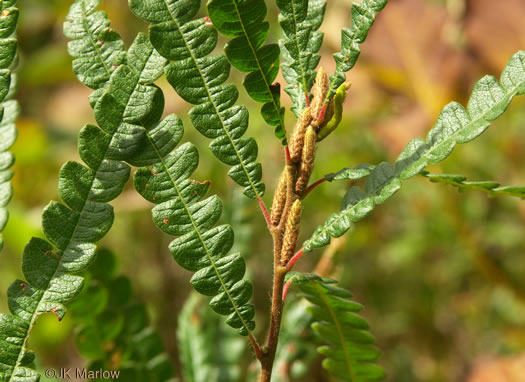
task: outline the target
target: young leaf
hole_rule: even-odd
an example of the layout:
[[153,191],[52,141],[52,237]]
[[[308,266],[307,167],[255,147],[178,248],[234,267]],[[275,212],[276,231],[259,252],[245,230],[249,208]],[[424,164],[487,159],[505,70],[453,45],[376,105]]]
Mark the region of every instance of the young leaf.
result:
[[270,24],[263,21],[266,15],[266,6],[264,0],[211,0],[207,5],[210,18],[215,28],[225,36],[233,38],[225,47],[224,51],[231,64],[240,71],[248,74],[243,81],[247,92],[255,101],[263,103],[261,113],[265,121],[271,126],[275,126],[275,135],[282,141],[283,145],[287,145],[284,121],[284,108],[280,106],[280,85],[274,82],[279,71],[280,50],[277,44],[263,45],[267,38]]
[[280,11],[279,22],[284,35],[280,42],[283,60],[282,69],[283,76],[288,84],[285,89],[293,101],[292,110],[298,118],[311,99],[310,93],[316,74],[315,70],[320,60],[318,52],[322,44],[323,33],[318,31],[324,17],[326,0],[278,0],[277,5]]
[[446,159],[457,143],[466,143],[476,138],[486,130],[492,121],[500,116],[506,109],[514,96],[525,94],[525,51],[520,51],[512,56],[501,75],[500,84],[493,76],[485,76],[475,85],[466,110],[458,103],[452,102],[444,107],[440,114],[434,127],[429,131],[426,141],[417,138],[409,142],[397,159],[394,167],[384,162],[373,169],[367,182],[365,193],[356,187],[352,187],[345,196],[341,211],[331,215],[325,223],[316,229],[313,236],[304,243],[304,251],[308,252],[312,250],[330,244],[330,237],[338,237],[342,235],[351,227],[352,223],[361,219],[374,209],[376,204],[381,204],[399,189],[401,181],[408,179],[418,174],[430,163],[438,163]]
[[5,1],[0,3],[0,11],[3,15],[0,19],[0,45],[2,48],[0,55],[0,252],[4,245],[2,233],[7,223],[9,215],[7,210],[7,206],[12,196],[12,187],[10,181],[13,175],[13,171],[9,169],[14,163],[14,154],[8,151],[15,142],[17,135],[17,130],[15,125],[15,121],[19,113],[19,106],[16,100],[13,99],[16,91],[16,79],[10,68],[12,67],[16,55],[17,41],[15,36],[19,11],[15,6],[17,1]]
[[225,55],[220,54],[208,56],[217,45],[217,32],[211,24],[202,19],[192,19],[196,14],[200,5],[200,0],[129,0],[130,7],[134,14],[151,23],[151,42],[162,56],[173,61],[166,69],[166,75],[170,83],[183,99],[195,105],[189,113],[193,125],[200,133],[209,138],[213,138],[210,148],[216,157],[226,164],[233,166],[229,172],[229,176],[244,189],[244,194],[253,199],[263,196],[265,188],[262,182],[262,167],[256,160],[258,149],[254,138],[242,137],[248,126],[248,112],[246,108],[234,104],[238,97],[238,91],[234,85],[224,83],[229,74],[230,65]]
[[345,381],[356,382],[379,381],[385,377],[385,372],[381,367],[375,364],[380,355],[380,351],[374,346],[374,338],[368,331],[368,323],[360,316],[355,314],[363,309],[361,305],[348,299],[353,295],[348,291],[334,285],[337,281],[317,276],[313,274],[303,274],[291,272],[288,277],[292,284],[298,286],[303,295],[312,305],[306,309],[312,316],[314,321],[312,328],[326,345],[319,347],[318,352],[326,357],[321,365],[332,374]]
[[449,184],[456,187],[461,191],[471,189],[479,190],[488,192],[492,195],[508,195],[525,198],[525,186],[502,186],[498,183],[491,181],[466,181],[466,176],[455,174],[433,174],[425,170],[420,173],[434,183],[440,183]]
[[[107,88],[92,98],[95,116],[100,127],[89,125],[80,131],[79,146],[80,155],[88,167],[76,162],[68,162],[61,168],[59,180],[59,193],[65,204],[53,201],[44,209],[42,222],[44,234],[50,242],[34,237],[25,248],[23,256],[23,271],[27,281],[16,280],[10,287],[8,293],[8,304],[13,315],[0,315],[0,336],[2,359],[0,366],[0,379],[12,380],[24,377],[26,381],[38,381],[39,375],[24,365],[25,346],[30,332],[40,314],[52,312],[61,320],[65,313],[65,304],[72,300],[82,290],[83,278],[75,274],[86,268],[94,258],[95,243],[104,237],[113,223],[113,209],[108,203],[120,194],[130,175],[130,167],[120,161],[127,158],[139,147],[143,137],[141,126],[158,113],[159,93],[158,88],[146,84],[162,74],[162,68],[156,68],[152,73],[152,66],[148,64],[152,59],[156,64],[158,56],[145,36],[139,36],[135,42],[144,59],[135,66],[120,67],[111,74]],[[98,19],[84,18],[83,14],[77,12],[79,5],[87,5],[83,0],[79,0],[72,8],[69,18],[73,25],[80,24],[73,21],[81,17],[88,31],[96,33],[97,29],[91,22],[96,23]],[[79,76],[88,83],[93,83],[85,76]],[[81,51],[89,56],[91,51]],[[138,61],[133,57],[128,55],[128,59]],[[99,80],[99,86],[107,85]],[[93,35],[85,37],[92,39]]]
[[376,15],[386,6],[387,0],[363,0],[363,3],[352,3],[351,24],[350,28],[343,28],[341,35],[341,51],[335,54],[334,57],[336,64],[336,68],[334,74],[330,76],[330,87],[327,99],[331,98],[335,93],[339,86],[346,80],[345,73],[354,67],[360,53],[360,45],[365,41],[369,31],[375,20]]

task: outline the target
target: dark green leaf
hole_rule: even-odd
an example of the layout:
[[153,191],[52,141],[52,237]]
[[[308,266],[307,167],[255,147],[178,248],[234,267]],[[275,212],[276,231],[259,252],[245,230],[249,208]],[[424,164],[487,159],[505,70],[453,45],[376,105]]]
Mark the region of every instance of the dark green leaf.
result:
[[[158,116],[162,100],[159,88],[146,84],[161,75],[165,60],[157,54],[146,36],[139,34],[132,47],[128,60],[134,61],[134,65],[113,68],[115,57],[120,55],[121,42],[115,43],[105,42],[103,53],[93,56],[93,43],[105,35],[116,36],[107,28],[108,22],[104,15],[94,11],[97,1],[78,0],[72,6],[65,29],[75,40],[71,48],[76,60],[74,65],[79,78],[91,87],[105,88],[91,98],[98,126],[87,126],[81,132],[79,142],[80,156],[88,166],[69,161],[60,172],[59,193],[65,203],[51,202],[44,210],[42,223],[44,234],[53,245],[41,239],[32,239],[25,248],[23,259],[23,270],[27,281],[15,281],[9,289],[8,302],[13,316],[3,315],[1,321],[9,323],[0,327],[0,342],[9,344],[7,348],[0,346],[0,352],[8,351],[9,356],[1,357],[0,370],[0,379],[13,380],[36,381],[39,375],[23,366],[26,342],[33,325],[40,314],[52,312],[61,320],[65,313],[65,305],[79,294],[83,287],[84,277],[72,274],[83,271],[94,259],[95,243],[107,233],[113,222],[113,208],[107,203],[120,194],[130,175],[130,167],[119,161],[126,159],[137,151],[143,140],[143,127]],[[10,100],[4,107],[4,118],[1,124],[13,125],[16,105]],[[89,341],[84,343],[87,354],[97,352],[97,345],[90,346]],[[23,340],[13,340],[14,329]]]
[[173,62],[167,66],[166,74],[169,82],[183,99],[195,105],[189,112],[190,118],[195,128],[206,137],[214,139],[209,146],[215,156],[226,164],[233,166],[228,175],[237,183],[243,187],[245,195],[251,198],[261,197],[264,193],[265,185],[261,182],[262,174],[261,164],[255,162],[257,155],[257,145],[253,138],[242,137],[248,126],[248,111],[243,107],[234,105],[239,93],[233,84],[223,84],[229,75],[230,65],[225,55],[208,56],[217,45],[217,32],[211,24],[202,19],[194,19],[200,5],[199,0],[129,0],[130,8],[139,17],[151,23],[151,42],[162,56]]
[[289,85],[285,89],[293,101],[292,109],[298,118],[311,98],[310,92],[316,75],[315,69],[320,61],[320,56],[318,52],[322,44],[323,33],[318,31],[324,17],[326,0],[278,0],[277,4],[281,13],[279,19],[284,36],[280,41],[283,59],[282,70],[283,76]]
[[267,12],[264,0],[210,0],[207,6],[211,20],[218,31],[226,36],[234,38],[225,46],[225,53],[232,65],[240,71],[249,74],[245,77],[244,85],[249,95],[256,101],[264,104],[261,110],[263,117],[268,124],[275,127],[275,135],[286,145],[286,135],[284,123],[284,109],[280,105],[280,86],[274,82],[279,71],[279,63],[280,51],[278,45],[274,44],[264,45],[268,35],[269,23],[263,21]]
[[363,0],[362,3],[352,3],[351,24],[350,28],[343,28],[341,35],[341,51],[334,55],[336,66],[335,73],[330,76],[330,86],[328,98],[332,97],[335,93],[338,87],[346,81],[345,73],[354,67],[360,53],[360,46],[365,40],[378,12],[379,12],[387,5],[387,0]]
[[287,277],[292,284],[298,286],[303,296],[313,305],[307,308],[313,319],[312,328],[326,345],[318,348],[319,353],[326,357],[323,363],[323,367],[336,376],[346,381],[356,382],[377,381],[385,378],[385,372],[381,367],[375,364],[380,355],[380,351],[374,346],[374,338],[368,331],[368,324],[362,317],[354,313],[362,309],[360,305],[348,300],[352,293],[334,285],[334,280],[323,278],[313,274],[303,274],[292,272]]
[[9,215],[7,206],[12,197],[13,191],[10,181],[13,176],[13,172],[9,169],[14,163],[14,155],[8,151],[14,143],[17,137],[17,130],[15,124],[16,119],[19,113],[19,107],[17,102],[13,100],[16,90],[16,85],[15,76],[10,69],[16,57],[17,41],[15,36],[19,12],[17,8],[14,8],[16,1],[5,1],[0,4],[0,10],[3,14],[0,18],[0,252],[4,245],[2,233],[7,223]]

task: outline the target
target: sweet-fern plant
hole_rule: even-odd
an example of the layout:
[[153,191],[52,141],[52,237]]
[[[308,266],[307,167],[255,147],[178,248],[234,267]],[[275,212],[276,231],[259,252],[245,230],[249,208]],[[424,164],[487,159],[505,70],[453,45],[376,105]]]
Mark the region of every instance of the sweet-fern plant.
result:
[[[329,75],[319,65],[323,34],[319,31],[327,4],[325,0],[277,0],[281,38],[278,44],[268,43],[269,27],[265,0],[209,0],[206,17],[197,16],[201,0],[129,0],[130,11],[149,24],[148,34],[139,33],[127,49],[104,12],[97,10],[100,0],[75,0],[63,26],[77,79],[93,90],[89,98],[97,125],[86,125],[79,132],[78,150],[83,163],[67,162],[60,171],[58,191],[63,202],[50,202],[43,212],[42,225],[46,239],[32,238],[21,257],[24,280],[17,280],[8,289],[9,314],[0,314],[0,381],[39,381],[40,375],[31,367],[34,357],[26,345],[32,329],[40,314],[52,313],[62,320],[67,306],[83,289],[85,271],[94,260],[97,244],[112,227],[114,212],[109,202],[118,197],[129,179],[134,165],[133,185],[139,194],[152,204],[153,223],[174,239],[168,246],[177,264],[192,273],[191,284],[200,295],[208,296],[211,309],[225,318],[224,322],[246,337],[260,366],[260,382],[271,381],[280,337],[284,304],[289,288],[300,290],[310,318],[302,319],[317,335],[302,338],[302,347],[321,343],[318,352],[323,356],[323,367],[340,380],[357,382],[382,380],[386,372],[376,363],[380,355],[366,321],[358,313],[363,306],[350,300],[351,294],[326,276],[292,271],[296,262],[306,253],[325,246],[393,195],[407,179],[420,174],[435,182],[523,197],[524,188],[501,186],[492,182],[469,182],[460,175],[430,174],[424,167],[445,160],[457,144],[472,141],[505,111],[514,96],[525,94],[525,51],[514,54],[498,79],[487,75],[476,84],[466,108],[455,102],[446,105],[425,140],[418,138],[410,141],[394,163],[351,165],[312,183],[311,178],[317,146],[340,124],[344,99],[351,86],[345,75],[353,67],[376,16],[386,5],[387,0],[367,0],[353,4],[350,24],[341,34],[341,51],[335,54],[335,71]],[[163,117],[165,95],[154,82],[164,75],[178,96],[190,104],[189,125],[210,140],[209,147],[216,158],[230,167],[228,175],[261,210],[273,242],[273,284],[268,334],[257,332],[252,294],[253,285],[246,273],[245,254],[233,252],[234,227],[219,222],[224,206],[209,182],[190,178],[199,165],[199,154],[193,142],[181,143],[184,130],[182,120],[174,114]],[[262,165],[257,161],[258,147],[256,140],[248,135],[249,109],[237,103],[240,90],[228,81],[232,66],[245,75],[243,84],[249,96],[261,105],[262,118],[274,131],[283,152],[283,169],[275,189],[270,210],[265,205]],[[201,299],[193,295],[181,314],[178,337],[181,345],[183,376],[191,382],[241,374],[234,361],[214,361],[233,368],[226,374],[195,364],[195,359],[207,363],[218,355],[198,354],[204,325],[191,321],[194,314],[205,320]],[[330,215],[303,244],[298,242],[304,200],[320,183],[368,177],[364,190],[352,186],[345,195],[341,210]],[[13,1],[1,1],[0,19],[0,100],[12,99],[11,69],[16,45],[13,35],[18,14]],[[14,140],[15,101],[3,101],[0,148],[4,152]],[[12,155],[0,154],[0,228],[5,224],[5,207],[11,192],[7,183]],[[285,126],[285,111],[280,102],[285,93],[292,99],[295,126]],[[223,53],[216,53],[219,33],[228,39]],[[206,336],[221,344],[217,333],[206,331]],[[275,83],[280,67],[286,84]],[[74,304],[72,309],[77,318],[82,309]],[[100,295],[95,283],[87,290]],[[78,301],[90,299],[85,290]]]

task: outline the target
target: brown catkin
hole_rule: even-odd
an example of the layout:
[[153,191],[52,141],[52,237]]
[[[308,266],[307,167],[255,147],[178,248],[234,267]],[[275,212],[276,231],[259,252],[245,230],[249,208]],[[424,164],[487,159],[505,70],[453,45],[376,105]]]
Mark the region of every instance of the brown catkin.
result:
[[301,155],[302,149],[304,142],[304,137],[306,130],[311,123],[312,117],[310,112],[310,108],[306,108],[299,117],[295,126],[294,132],[289,145],[290,158],[292,162],[299,162],[301,159]]
[[298,195],[302,194],[306,188],[312,172],[314,164],[316,144],[316,134],[311,126],[309,126],[305,135],[304,146],[302,152],[302,158],[298,176],[295,187],[295,190]]
[[275,191],[271,209],[271,221],[272,225],[277,226],[279,223],[286,203],[287,187],[287,172],[286,170],[282,172],[279,182]]
[[300,200],[296,200],[293,204],[288,215],[285,228],[282,247],[281,252],[281,265],[286,266],[292,256],[293,256],[299,233],[300,223],[302,211],[303,208]]
[[312,118],[316,121],[319,117],[321,111],[329,88],[329,81],[328,77],[326,73],[322,67],[320,67],[316,75],[315,84],[312,89],[313,97],[312,102],[310,106]]

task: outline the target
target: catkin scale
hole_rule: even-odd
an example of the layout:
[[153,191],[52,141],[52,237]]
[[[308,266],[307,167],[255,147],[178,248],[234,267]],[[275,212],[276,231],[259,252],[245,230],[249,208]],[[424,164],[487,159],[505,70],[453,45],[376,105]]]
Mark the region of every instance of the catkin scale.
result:
[[287,187],[287,172],[283,171],[279,180],[279,182],[275,191],[271,209],[271,221],[272,225],[277,226],[279,223],[286,203]]
[[289,146],[290,158],[292,162],[298,162],[301,158],[302,148],[304,143],[304,139],[305,133],[312,120],[312,116],[310,110],[310,108],[306,108],[302,113],[297,121],[291,141]]
[[315,147],[317,138],[316,134],[311,126],[307,130],[304,141],[304,146],[302,152],[302,158],[297,180],[295,186],[295,190],[298,195],[302,194],[306,188],[312,172],[314,164],[315,154]]
[[293,256],[299,233],[300,223],[302,212],[303,207],[301,201],[297,199],[293,204],[288,215],[285,228],[282,247],[281,252],[281,265],[286,266],[292,256]]
[[322,122],[317,120],[319,117],[324,104],[325,99],[328,93],[329,85],[329,81],[328,77],[326,73],[322,67],[320,67],[316,75],[315,84],[312,89],[313,97],[312,102],[310,107],[311,111],[312,118],[318,122]]

